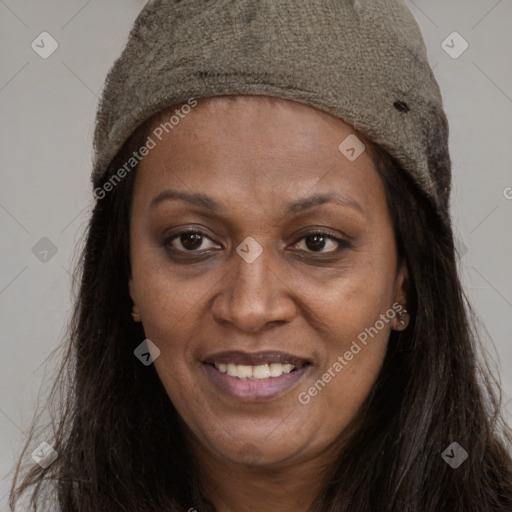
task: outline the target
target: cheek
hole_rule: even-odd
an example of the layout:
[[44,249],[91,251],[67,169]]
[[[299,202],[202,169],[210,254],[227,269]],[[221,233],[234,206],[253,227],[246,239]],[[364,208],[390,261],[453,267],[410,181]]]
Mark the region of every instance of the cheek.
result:
[[315,306],[309,308],[310,322],[321,335],[324,348],[322,360],[312,385],[300,388],[298,398],[305,407],[310,408],[311,416],[317,418],[320,435],[342,430],[353,418],[368,395],[378,375],[385,357],[394,311],[392,307],[394,291],[394,278],[396,270],[393,251],[387,252],[384,259],[381,251],[370,252],[357,255],[357,263],[347,266],[347,270],[331,276],[326,280],[304,282],[303,286],[308,290],[309,304]]
[[324,335],[326,339],[330,340],[329,349],[342,350],[344,346],[377,321],[381,315],[391,308],[395,291],[396,258],[392,244],[382,243],[357,252],[353,251],[339,268],[328,272],[308,273],[297,272],[290,276],[291,282],[295,281],[296,290],[304,290],[300,297],[305,309],[310,316],[310,324],[321,326],[325,329]]
[[308,419],[315,434],[314,444],[318,449],[331,443],[340,433],[344,431],[355,417],[368,396],[378,376],[386,354],[391,325],[390,320],[381,320],[389,308],[382,307],[380,297],[372,297],[374,301],[364,300],[362,296],[360,304],[340,301],[338,309],[330,311],[330,319],[325,330],[323,359],[311,380],[297,390],[297,400],[305,410]]
[[352,419],[370,391],[379,373],[386,354],[390,328],[386,325],[382,330],[376,329],[362,343],[358,338],[359,333],[338,341],[330,346],[327,355],[327,364],[320,369],[313,384],[309,388],[301,390],[305,393],[299,397],[301,404],[308,402],[318,415],[322,415],[324,423],[333,423],[345,425]]
[[138,304],[146,334],[150,339],[152,334],[156,339],[151,341],[167,344],[170,339],[182,339],[197,323],[197,315],[206,294],[214,285],[217,280],[214,272],[203,271],[199,274],[194,274],[194,279],[187,277],[187,269],[181,269],[176,265],[172,265],[164,247],[155,246],[154,242],[142,238],[139,242],[134,243],[132,250],[132,273],[135,286]]
[[199,339],[201,326],[197,314],[204,291],[200,283],[191,284],[187,282],[184,283],[174,275],[167,271],[160,272],[146,265],[139,275],[144,285],[140,298],[140,308],[145,334],[160,350],[160,355],[154,362],[155,368],[169,398],[188,424],[193,422],[193,417],[189,417],[188,410],[189,403],[195,403],[197,409],[201,407],[194,375],[200,364],[194,359],[195,340]]
[[197,364],[193,357],[194,341],[199,339],[200,326],[198,319],[205,318],[199,311],[206,292],[210,285],[208,279],[188,280],[165,260],[165,249],[139,246],[132,251],[132,273],[137,297],[137,301],[146,337],[152,341],[160,350],[160,355],[155,361],[155,367],[171,399],[173,399],[173,391],[184,385],[193,390],[190,374],[190,365]]

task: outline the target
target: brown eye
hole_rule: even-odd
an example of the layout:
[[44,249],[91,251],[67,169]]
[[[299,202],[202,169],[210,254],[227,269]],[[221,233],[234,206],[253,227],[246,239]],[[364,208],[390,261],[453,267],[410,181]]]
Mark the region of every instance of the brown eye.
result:
[[[182,252],[195,252],[201,249],[209,249],[216,245],[204,234],[204,233],[196,231],[186,231],[174,235],[166,241],[166,245],[170,245],[172,248]],[[204,242],[206,240],[212,242],[213,246],[207,246]]]
[[300,241],[295,243],[293,247],[296,248],[303,240],[304,242],[305,249],[299,249],[308,252],[314,252],[324,254],[335,253],[348,245],[345,241],[330,234],[319,232],[310,233],[301,238]]

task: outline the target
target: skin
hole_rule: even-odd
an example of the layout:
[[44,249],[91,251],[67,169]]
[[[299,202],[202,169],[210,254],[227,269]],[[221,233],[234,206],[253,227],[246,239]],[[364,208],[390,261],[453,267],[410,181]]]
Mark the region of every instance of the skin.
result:
[[[383,186],[367,150],[352,163],[338,149],[338,144],[355,131],[343,121],[305,105],[282,99],[259,96],[235,96],[203,100],[148,153],[137,170],[130,226],[132,274],[129,280],[130,295],[148,338],[162,350],[154,364],[167,393],[183,420],[186,437],[201,469],[201,484],[218,511],[307,510],[320,490],[343,443],[343,435],[369,393],[382,365],[391,328],[401,328],[395,317],[307,404],[300,404],[297,394],[308,390],[347,351],[363,330],[373,325],[396,302],[406,305],[407,269],[398,262],[395,238]],[[242,402],[214,388],[201,363],[208,354],[227,350],[279,350],[307,358],[313,365],[294,388],[273,399],[254,403]],[[180,200],[167,200],[150,209],[152,199],[166,189],[206,194],[223,207],[218,213]],[[284,205],[314,194],[334,192],[345,198],[345,204],[334,201],[284,216]],[[261,245],[263,253],[249,265],[235,250],[250,235]],[[178,237],[164,246],[170,236],[192,228],[202,230],[206,236],[188,251]],[[348,242],[344,246],[329,238],[316,245],[305,236],[321,230]]]

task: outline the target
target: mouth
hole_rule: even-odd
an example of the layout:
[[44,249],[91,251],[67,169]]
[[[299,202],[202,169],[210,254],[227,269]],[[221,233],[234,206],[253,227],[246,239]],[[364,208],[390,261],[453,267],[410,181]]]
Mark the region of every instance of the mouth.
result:
[[203,362],[204,367],[209,378],[217,389],[237,399],[250,402],[269,400],[281,395],[296,385],[310,369],[312,365],[310,360],[281,352],[267,352],[251,353],[232,351],[214,354],[206,358]]

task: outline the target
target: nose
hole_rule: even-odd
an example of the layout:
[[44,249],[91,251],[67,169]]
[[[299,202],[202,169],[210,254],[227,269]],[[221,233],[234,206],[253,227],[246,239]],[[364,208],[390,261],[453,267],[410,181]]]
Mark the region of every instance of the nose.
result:
[[286,282],[285,272],[279,272],[279,263],[270,249],[265,249],[251,264],[234,252],[233,261],[223,281],[221,292],[217,294],[212,305],[212,312],[215,319],[221,323],[229,323],[241,330],[248,333],[256,333],[263,329],[270,323],[288,323],[296,316],[296,305],[293,299],[292,284]]

